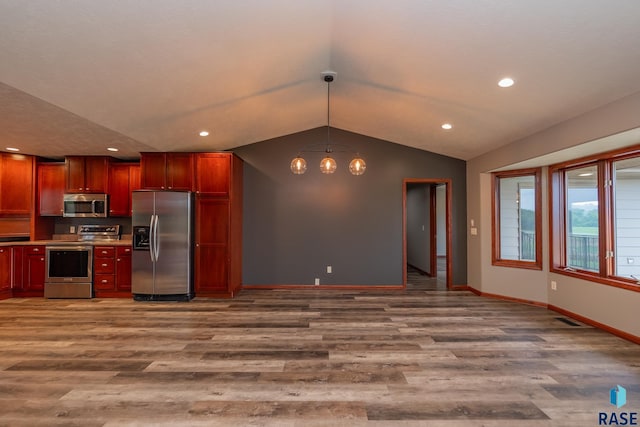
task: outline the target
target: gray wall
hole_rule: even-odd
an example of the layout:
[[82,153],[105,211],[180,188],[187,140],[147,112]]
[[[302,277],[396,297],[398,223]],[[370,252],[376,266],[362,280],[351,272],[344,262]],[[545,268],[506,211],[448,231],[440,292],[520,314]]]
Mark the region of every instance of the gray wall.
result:
[[429,274],[436,274],[431,271],[430,258],[431,254],[430,237],[433,231],[430,228],[430,202],[431,186],[427,184],[413,184],[409,183],[407,187],[406,204],[407,202],[407,220],[406,224],[407,240],[407,263]]
[[[336,129],[331,130],[332,144],[346,144],[366,160],[368,169],[363,176],[355,177],[348,173],[347,166],[351,156],[347,153],[334,152],[339,168],[333,175],[323,175],[317,168],[323,153],[304,153],[309,167],[305,175],[293,175],[289,168],[290,161],[299,151],[310,145],[326,142],[326,126],[303,132],[233,149],[244,160],[243,263],[243,285],[313,285],[315,277],[324,285],[402,285],[402,195],[404,178],[448,178],[452,179],[453,284],[466,284],[466,165],[463,161]],[[326,265],[333,266],[333,274],[326,274]]]

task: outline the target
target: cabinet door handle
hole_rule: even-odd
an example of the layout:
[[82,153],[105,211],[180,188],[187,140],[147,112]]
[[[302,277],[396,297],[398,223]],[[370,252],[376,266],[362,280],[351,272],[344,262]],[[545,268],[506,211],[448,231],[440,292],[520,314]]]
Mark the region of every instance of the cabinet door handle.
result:
[[39,252],[39,248],[34,248],[33,251],[35,252]]
[[104,263],[101,265],[104,267],[108,266],[108,264]]
[[120,262],[121,260],[122,259],[118,258],[117,261]]
[[104,279],[100,282],[105,283],[109,282],[105,279]]

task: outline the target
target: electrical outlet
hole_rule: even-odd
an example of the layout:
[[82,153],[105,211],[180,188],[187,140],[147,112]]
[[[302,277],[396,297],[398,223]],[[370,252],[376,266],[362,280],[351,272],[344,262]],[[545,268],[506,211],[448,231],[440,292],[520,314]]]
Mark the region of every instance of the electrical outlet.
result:
[[557,290],[557,282],[555,281],[551,281],[551,289],[555,291]]
[[71,235],[72,234],[76,233],[76,227],[72,225],[72,226],[69,227],[69,231]]
[[333,273],[332,272],[332,266],[330,265],[329,264],[326,268],[326,272],[329,274]]
[[321,285],[320,284],[320,280],[319,278],[315,278],[315,284],[314,282],[315,286]]

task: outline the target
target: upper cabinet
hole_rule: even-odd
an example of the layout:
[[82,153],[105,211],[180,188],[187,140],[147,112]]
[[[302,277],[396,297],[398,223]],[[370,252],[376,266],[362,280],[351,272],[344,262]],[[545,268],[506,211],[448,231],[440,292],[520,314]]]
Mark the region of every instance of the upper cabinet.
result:
[[140,172],[141,188],[153,190],[172,190],[193,191],[194,162],[192,153],[141,153]]
[[0,214],[27,216],[31,215],[33,191],[34,157],[25,155],[5,153],[0,153]]
[[231,169],[232,155],[225,153],[198,153],[196,156],[196,168],[197,172],[196,183],[196,193],[199,194],[209,196],[228,197],[231,177],[230,173]]
[[64,163],[39,163],[37,167],[38,185],[38,214],[41,216],[62,216],[63,212],[63,198],[65,190],[65,173],[66,171]]
[[69,156],[65,158],[66,172],[66,192],[71,193],[108,193],[108,177],[109,157],[105,156]]
[[112,163],[110,167],[109,176],[109,193],[110,197],[109,204],[109,216],[131,216],[131,206],[132,208],[131,197],[132,191],[136,190],[140,188],[140,168],[139,164],[127,163]]

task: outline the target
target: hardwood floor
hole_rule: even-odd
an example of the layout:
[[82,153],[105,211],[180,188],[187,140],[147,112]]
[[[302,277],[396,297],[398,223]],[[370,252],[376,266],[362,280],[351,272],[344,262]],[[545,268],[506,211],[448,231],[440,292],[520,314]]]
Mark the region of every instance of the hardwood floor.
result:
[[65,300],[15,299],[0,301],[0,425],[55,426],[183,425],[187,426],[244,425],[296,426],[580,426],[598,425],[598,411],[616,411],[609,403],[609,390],[618,383],[627,389],[629,403],[624,410],[640,411],[640,346],[591,327],[564,323],[554,311],[479,297],[469,293],[438,290],[437,280],[411,274],[407,292],[286,291],[244,291],[234,300],[197,299],[188,303],[136,302],[124,299]]

